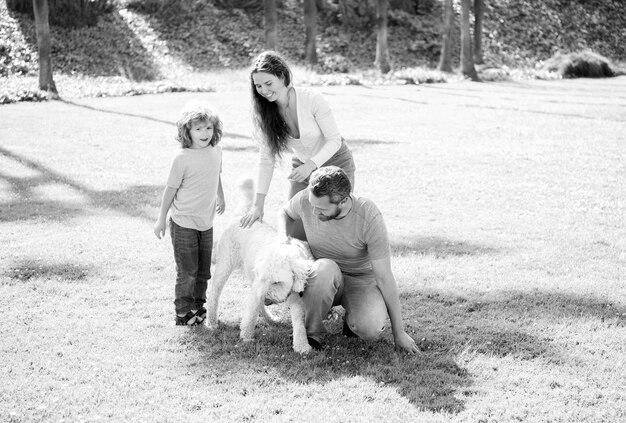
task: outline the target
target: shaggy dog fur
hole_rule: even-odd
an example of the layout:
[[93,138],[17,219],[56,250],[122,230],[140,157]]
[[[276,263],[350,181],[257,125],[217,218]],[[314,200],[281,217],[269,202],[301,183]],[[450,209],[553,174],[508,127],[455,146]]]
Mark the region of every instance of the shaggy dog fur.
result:
[[263,313],[268,320],[275,323],[277,319],[267,310],[267,304],[287,302],[290,310],[293,330],[293,349],[299,353],[307,353],[312,349],[308,343],[304,321],[304,309],[301,296],[314,261],[307,243],[291,238],[285,243],[279,240],[275,229],[264,223],[256,222],[249,228],[241,228],[238,220],[228,226],[217,244],[216,270],[210,284],[207,300],[207,320],[209,328],[216,328],[218,323],[218,303],[223,288],[232,271],[240,266],[251,283],[251,288],[245,303],[240,328],[240,338],[246,341],[252,341],[259,310]]

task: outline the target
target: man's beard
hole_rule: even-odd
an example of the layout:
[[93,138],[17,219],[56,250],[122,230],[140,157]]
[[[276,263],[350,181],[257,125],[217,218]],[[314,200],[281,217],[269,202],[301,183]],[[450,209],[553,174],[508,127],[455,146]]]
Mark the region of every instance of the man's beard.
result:
[[336,219],[341,213],[342,212],[342,208],[340,205],[337,209],[337,210],[333,215],[329,216],[321,215],[323,214],[318,215],[318,219],[323,222],[325,222]]

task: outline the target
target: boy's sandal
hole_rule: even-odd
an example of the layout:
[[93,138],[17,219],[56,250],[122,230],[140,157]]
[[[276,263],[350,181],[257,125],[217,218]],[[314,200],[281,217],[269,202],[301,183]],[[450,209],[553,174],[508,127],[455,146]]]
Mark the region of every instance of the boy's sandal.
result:
[[191,326],[197,324],[197,319],[196,314],[190,311],[184,316],[176,316],[176,325],[179,326]]
[[204,321],[206,317],[207,311],[205,307],[201,307],[200,309],[196,311],[194,315],[196,318],[195,324],[200,324]]

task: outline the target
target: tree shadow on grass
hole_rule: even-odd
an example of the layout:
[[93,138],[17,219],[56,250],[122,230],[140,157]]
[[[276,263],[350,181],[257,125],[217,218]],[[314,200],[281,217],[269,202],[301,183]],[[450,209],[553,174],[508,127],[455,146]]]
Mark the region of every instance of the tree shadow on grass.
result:
[[393,240],[390,244],[392,255],[397,256],[406,256],[415,254],[430,255],[437,257],[464,256],[469,256],[495,254],[501,251],[495,248],[464,241],[453,240],[435,236],[424,237],[402,238],[399,240]]
[[229,374],[245,369],[247,374],[260,374],[252,383],[264,386],[268,368],[274,370],[286,381],[304,384],[323,384],[342,379],[360,377],[372,381],[379,386],[393,387],[414,406],[421,410],[454,414],[464,410],[464,398],[474,394],[472,375],[461,364],[464,355],[481,355],[512,358],[519,361],[540,359],[552,362],[566,362],[563,350],[553,345],[552,339],[533,334],[526,321],[518,318],[532,319],[577,318],[620,319],[622,327],[626,322],[626,308],[597,299],[570,294],[542,292],[512,292],[495,301],[477,302],[435,293],[425,295],[403,294],[404,310],[410,310],[406,319],[409,333],[414,328],[426,337],[418,342],[424,350],[420,355],[413,356],[398,352],[386,341],[368,342],[346,338],[336,332],[325,339],[325,350],[302,357],[291,350],[291,326],[287,321],[277,326],[269,325],[260,320],[256,332],[257,340],[252,343],[242,343],[239,339],[239,329],[235,323],[220,323],[219,330],[211,331],[204,328],[189,331],[184,339],[189,348],[197,349],[201,354],[200,362],[191,364],[199,379],[205,378],[219,370],[214,367],[204,369],[202,363],[217,363]]
[[[474,324],[460,322],[442,334],[435,332],[417,342],[423,350],[419,355],[409,355],[395,350],[389,339],[371,342],[345,338],[339,333],[329,335],[324,341],[324,350],[301,357],[291,350],[291,328],[288,322],[274,327],[261,323],[257,326],[256,341],[247,345],[238,339],[239,327],[231,324],[221,324],[217,332],[189,331],[189,337],[195,340],[190,343],[214,363],[216,359],[232,368],[240,367],[260,372],[267,368],[276,369],[285,381],[306,384],[324,384],[337,380],[355,377],[361,377],[381,387],[393,387],[418,410],[456,414],[464,410],[465,406],[462,397],[473,395],[471,374],[460,363],[459,354],[469,349],[476,353],[500,356],[512,355],[520,359],[530,359],[540,356],[556,356],[549,343],[519,329],[506,329],[493,326],[491,319],[476,319]],[[447,326],[451,320],[452,311],[440,306],[434,314],[428,313],[428,319],[434,321],[427,325]],[[414,325],[423,333],[423,321],[407,322],[407,331],[412,332]],[[424,309],[433,310],[433,305],[419,304],[415,314],[422,315]]]
[[[11,194],[8,201],[0,202],[0,221],[8,222],[41,218],[51,219],[61,221],[85,213],[86,207],[94,207],[107,210],[113,210],[130,216],[153,221],[154,216],[146,210],[150,208],[157,208],[160,202],[159,193],[163,187],[154,185],[139,185],[117,190],[101,191],[90,188],[31,160],[22,157],[0,146],[0,154],[20,164],[36,175],[28,177],[15,177],[0,172],[0,180],[7,180]],[[50,185],[59,186],[75,195],[77,201],[61,201],[40,197],[36,190],[40,187]]]
[[[188,345],[199,350],[203,355],[202,362],[219,362],[225,369],[242,368],[251,373],[262,372],[269,368],[277,372],[286,382],[302,384],[324,384],[345,378],[360,377],[373,382],[381,388],[394,388],[418,409],[455,413],[464,410],[464,405],[457,397],[458,390],[472,384],[467,371],[458,366],[453,357],[448,354],[431,350],[419,355],[410,355],[396,351],[388,341],[363,342],[359,340],[348,339],[339,334],[333,334],[325,337],[323,351],[315,351],[303,356],[293,352],[291,344],[291,326],[288,321],[277,325],[269,325],[260,320],[257,326],[255,343],[244,343],[239,338],[239,328],[236,324],[220,322],[218,331],[210,331],[205,328],[189,331],[187,335]],[[195,364],[193,369],[202,372],[202,368]],[[206,371],[216,372],[214,367]]]
[[369,139],[358,138],[352,139],[345,140],[349,147],[354,148],[362,148],[371,146],[376,145],[389,145],[400,144],[400,141],[389,141],[377,140]]
[[535,291],[531,292],[503,292],[498,299],[479,302],[434,292],[426,294],[404,293],[401,297],[405,314],[406,329],[410,333],[420,333],[423,338],[417,341],[423,351],[418,355],[409,355],[395,351],[388,341],[365,342],[357,339],[348,339],[335,331],[324,340],[325,349],[302,357],[291,350],[291,325],[287,320],[279,325],[269,325],[260,319],[257,326],[255,343],[244,343],[239,340],[239,328],[234,322],[220,323],[219,330],[213,331],[203,328],[189,331],[184,338],[189,348],[197,349],[201,356],[200,362],[191,364],[199,379],[216,372],[216,367],[204,368],[202,363],[219,363],[228,374],[243,368],[247,374],[259,374],[259,389],[264,383],[268,368],[276,371],[284,381],[306,384],[324,384],[332,381],[354,377],[361,377],[380,386],[393,387],[414,406],[421,410],[454,414],[464,410],[464,399],[474,394],[472,376],[462,363],[475,355],[484,355],[488,357],[508,357],[520,361],[540,359],[547,362],[560,363],[568,361],[567,352],[554,344],[551,338],[534,332],[528,322],[534,320],[551,321],[561,318],[572,320],[594,318],[609,325],[626,326],[626,307],[587,296],[571,294]]
[[[537,110],[526,107],[513,106],[512,104],[519,104],[519,98],[515,97],[500,98],[507,101],[510,104],[500,104],[493,106],[486,103],[484,95],[472,94],[467,94],[467,92],[479,92],[484,93],[484,90],[466,87],[450,89],[443,86],[436,86],[433,84],[427,88],[431,91],[436,91],[439,96],[441,94],[456,98],[474,98],[480,101],[480,103],[465,104],[455,104],[455,107],[471,109],[483,109],[496,111],[505,110],[512,111],[518,113],[526,113],[589,120],[609,120],[623,123],[624,119],[586,114],[558,112],[541,109]],[[615,107],[615,104],[601,104],[588,101],[590,96],[580,94],[581,101],[574,101],[557,97],[553,99],[544,99],[540,102],[544,104],[548,103],[568,105],[591,106],[601,108],[605,106]],[[520,90],[526,91],[526,95],[531,96],[536,95],[538,90],[543,95],[550,93],[561,97],[560,91],[564,91],[571,92],[571,87],[563,88],[555,86],[546,87],[542,89],[533,86],[519,85]],[[594,92],[593,97],[598,99],[598,94]],[[611,98],[608,94],[606,98]]]
[[80,265],[73,262],[61,263],[45,263],[40,260],[30,259],[24,259],[14,264],[3,273],[9,280],[9,284],[16,284],[22,282],[27,282],[33,279],[44,279],[48,280],[55,279],[60,279],[72,282],[79,282],[85,280],[93,270],[91,266]]
[[[138,114],[136,113],[124,112],[117,110],[105,109],[100,107],[96,107],[67,100],[59,100],[68,105],[81,108],[97,112],[135,118],[152,122],[156,122],[162,124],[169,125],[175,128],[176,124],[173,122],[157,118],[147,115]],[[222,138],[225,139],[230,139],[251,140],[251,137],[246,135],[229,132],[224,132]],[[245,146],[241,147],[239,146],[225,145],[222,149],[229,151],[246,151],[255,149],[257,147],[251,146]]]
[[[426,101],[420,100],[419,101],[411,98],[404,98],[396,96],[389,96],[373,94],[368,94],[354,93],[351,95],[361,97],[378,99],[383,100],[396,101],[410,103],[412,104],[429,105],[430,103]],[[324,95],[327,96],[337,96],[341,94],[338,94],[329,92],[325,92]],[[368,87],[363,87],[366,88]]]

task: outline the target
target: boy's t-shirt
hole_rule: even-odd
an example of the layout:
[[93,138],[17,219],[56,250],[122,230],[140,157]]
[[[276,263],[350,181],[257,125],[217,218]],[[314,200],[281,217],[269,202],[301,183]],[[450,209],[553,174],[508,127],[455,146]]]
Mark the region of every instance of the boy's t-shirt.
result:
[[173,221],[180,226],[202,231],[212,228],[216,210],[216,202],[219,178],[221,172],[222,150],[220,146],[216,145],[198,149],[184,148],[174,157],[166,186],[178,189],[169,212]]
[[294,196],[289,202],[285,209],[290,218],[302,220],[307,239],[313,255],[316,259],[325,258],[334,260],[344,274],[355,276],[372,275],[371,260],[383,259],[390,256],[390,249],[387,229],[381,213],[377,207],[371,200],[350,194],[353,204],[351,209],[346,216],[338,220],[322,221],[315,215],[308,199],[309,190],[305,189]]

